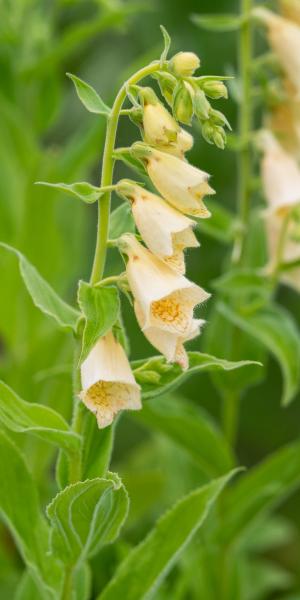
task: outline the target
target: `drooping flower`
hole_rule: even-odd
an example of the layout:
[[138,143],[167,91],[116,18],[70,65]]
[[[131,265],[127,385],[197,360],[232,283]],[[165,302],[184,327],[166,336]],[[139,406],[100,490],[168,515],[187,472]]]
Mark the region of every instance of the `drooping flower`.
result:
[[145,330],[150,327],[154,327],[181,337],[188,335],[191,330],[193,319],[193,310],[196,305],[205,301],[210,296],[204,290],[183,276],[178,274],[161,260],[136,240],[135,236],[131,234],[124,234],[120,240],[120,247],[128,256],[126,271],[130,288],[136,301],[140,307]]
[[156,146],[164,145],[168,145],[171,143],[176,143],[178,134],[180,130],[178,123],[158,99],[154,91],[150,87],[140,88],[139,94],[143,104],[143,123],[144,139],[146,143]]
[[293,21],[297,24],[300,25],[300,5],[299,0],[280,0],[279,5],[282,16],[289,20]]
[[284,150],[270,131],[264,131],[260,136],[260,143],[263,149],[263,158],[261,164],[261,170],[264,193],[269,207],[272,211],[284,213],[288,209],[300,203],[300,169],[295,158]]
[[96,416],[99,428],[103,428],[111,424],[115,416],[122,410],[137,410],[141,408],[140,389],[134,378],[130,365],[124,350],[114,337],[111,331],[98,340],[88,356],[81,366],[81,372],[82,390],[79,396],[89,410],[91,410]]
[[178,133],[176,142],[174,142],[164,145],[159,146],[159,149],[163,152],[169,153],[182,159],[184,159],[185,153],[189,151],[193,146],[194,141],[192,135],[188,132],[181,127]]
[[296,87],[298,94],[300,94],[300,27],[295,23],[274,13],[267,9],[258,6],[252,13],[267,26],[268,38],[270,44],[282,68],[290,80]]
[[208,183],[209,175],[177,157],[146,146],[140,143],[136,143],[132,147],[133,154],[143,158],[145,161],[148,174],[153,183],[162,196],[172,205],[180,211],[186,214],[202,218],[208,218],[210,213],[205,206],[202,200],[206,195],[215,193]]
[[275,104],[271,109],[267,124],[268,126],[278,138],[282,146],[287,152],[291,154],[299,161],[300,159],[300,102],[296,95],[295,90],[291,83],[287,80],[283,82],[286,96],[281,102]]
[[133,217],[138,230],[145,243],[152,252],[163,260],[171,267],[180,273],[185,273],[184,253],[183,252],[186,247],[198,247],[199,244],[193,231],[194,221],[193,221],[166,203],[163,199],[139,186],[125,180],[118,183],[118,188],[119,192],[131,200]]
[[198,336],[205,321],[201,319],[193,319],[191,325],[190,331],[184,336],[177,336],[176,334],[154,327],[145,328],[145,316],[138,302],[135,301],[134,308],[138,323],[149,342],[153,346],[162,354],[166,357],[167,362],[179,364],[183,370],[187,369],[189,365],[188,355],[184,347],[184,343]]

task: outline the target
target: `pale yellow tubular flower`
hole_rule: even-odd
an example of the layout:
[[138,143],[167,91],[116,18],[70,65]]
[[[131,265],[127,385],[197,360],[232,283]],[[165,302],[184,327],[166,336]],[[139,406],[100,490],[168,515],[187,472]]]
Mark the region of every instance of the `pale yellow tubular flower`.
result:
[[147,163],[146,167],[150,178],[157,189],[164,198],[177,209],[182,212],[189,215],[201,218],[207,218],[212,215],[207,209],[202,200],[205,195],[210,195],[215,193],[208,183],[209,175],[177,157],[155,149],[151,149],[146,159]]
[[279,62],[282,68],[290,80],[296,87],[298,95],[300,94],[300,27],[295,23],[274,13],[267,9],[258,6],[252,13],[263,22],[267,26],[268,38],[270,45],[276,55]]
[[88,356],[81,366],[81,374],[82,390],[79,396],[89,410],[95,414],[99,428],[103,428],[111,424],[117,414],[123,410],[137,410],[141,409],[140,387],[135,380],[128,359],[122,346],[116,340],[111,331],[98,340]]
[[195,222],[181,213],[177,211],[157,195],[150,192],[138,185],[130,185],[125,180],[123,184],[119,182],[118,187],[122,194],[122,184],[123,186],[123,195],[127,196],[131,200],[133,217],[138,230],[148,248],[177,271],[181,273],[185,273],[184,249],[188,247],[198,247],[199,244],[193,230]]
[[[282,218],[279,214],[265,215],[265,223],[267,235],[268,249],[271,265],[274,259],[278,245],[282,229]],[[300,259],[300,238],[299,223],[298,226],[298,239],[295,235],[295,223],[291,220],[288,226],[286,241],[284,246],[282,260],[284,262],[290,262]],[[280,273],[280,280],[286,284],[300,292],[300,267],[294,267],[296,268],[285,270]]]
[[180,336],[158,328],[152,327],[145,328],[145,316],[138,302],[135,301],[134,308],[138,323],[149,342],[153,346],[162,354],[166,357],[167,362],[179,364],[183,370],[187,370],[189,365],[188,355],[184,347],[184,343],[189,340],[191,340],[198,336],[205,321],[200,319],[193,319],[191,325],[190,331],[184,336]]
[[295,157],[299,162],[300,158],[300,101],[296,98],[294,88],[287,79],[284,83],[284,87],[286,92],[287,98],[283,101],[273,106],[269,115],[267,122],[267,126],[275,133],[284,149]]
[[270,210],[281,213],[300,203],[300,169],[297,162],[294,157],[285,151],[270,131],[263,131],[259,139],[263,149],[263,156],[261,164],[261,170],[264,193]]
[[128,256],[128,261],[126,267],[127,276],[130,288],[136,301],[140,306],[143,316],[144,328],[155,327],[183,337],[190,332],[193,320],[193,310],[196,305],[208,299],[209,295],[201,288],[176,272],[136,240],[132,234],[124,234],[120,241],[120,247]]

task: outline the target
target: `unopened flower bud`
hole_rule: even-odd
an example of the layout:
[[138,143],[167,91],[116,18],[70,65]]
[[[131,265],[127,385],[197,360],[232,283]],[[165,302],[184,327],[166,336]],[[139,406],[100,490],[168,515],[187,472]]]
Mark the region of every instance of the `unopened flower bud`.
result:
[[214,144],[221,149],[224,149],[226,141],[226,136],[224,131],[222,127],[214,125],[211,121],[206,121],[202,127],[202,134],[205,140],[210,144]]
[[170,67],[173,72],[178,76],[187,77],[192,76],[196,69],[200,68],[200,59],[195,53],[191,52],[179,52],[171,59],[170,63]]
[[209,113],[209,118],[211,122],[215,125],[223,127],[226,126],[230,129],[231,129],[230,125],[224,114],[217,110],[211,109]]
[[180,127],[173,117],[158,99],[152,88],[141,88],[140,93],[139,94],[144,106],[143,111],[143,120],[144,138],[145,142],[155,146],[158,146],[171,143],[176,142]]
[[158,73],[153,76],[157,79],[157,80],[162,94],[169,105],[172,106],[173,97],[173,93],[176,86],[177,82],[176,78],[172,75],[168,73]]
[[190,124],[193,116],[193,99],[194,91],[192,87],[184,82],[179,82],[176,87],[174,91],[173,102],[173,113],[176,120],[182,122],[186,124]]
[[203,91],[199,89],[197,89],[194,96],[193,102],[195,115],[201,120],[206,120],[209,118],[210,106]]
[[215,99],[224,98],[228,98],[228,92],[227,88],[222,81],[214,80],[207,80],[202,83],[201,84],[201,88],[206,95],[210,98]]

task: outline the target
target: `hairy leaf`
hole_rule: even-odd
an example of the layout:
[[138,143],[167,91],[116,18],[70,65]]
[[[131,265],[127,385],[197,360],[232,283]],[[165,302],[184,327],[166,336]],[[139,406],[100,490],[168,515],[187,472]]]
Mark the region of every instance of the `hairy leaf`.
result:
[[164,433],[184,449],[206,474],[213,477],[221,475],[230,470],[234,465],[234,460],[230,449],[226,441],[221,433],[213,423],[208,414],[203,410],[193,404],[183,397],[178,397],[173,395],[155,398],[155,401],[145,403],[142,410],[134,417],[147,425]]
[[211,508],[224,487],[236,471],[232,471],[224,477],[211,481],[209,484],[197,489],[183,498],[177,503],[164,515],[158,521],[147,537],[129,553],[117,570],[115,576],[100,595],[98,600],[114,600],[118,598],[125,600],[142,600],[148,598],[157,588],[172,567],[195,533],[203,523]]
[[243,23],[243,17],[239,15],[231,14],[194,14],[190,17],[194,23],[200,27],[209,31],[215,31],[220,32],[225,31],[234,31],[239,29]]
[[78,96],[82,103],[88,111],[93,113],[100,114],[106,116],[110,115],[111,110],[104,102],[94,88],[75,75],[67,73],[67,75],[73,82]]
[[0,242],[1,247],[16,255],[19,261],[20,272],[28,292],[33,300],[34,305],[40,309],[44,313],[53,318],[60,327],[76,331],[77,323],[80,313],[59,297],[49,284],[43,279],[36,269],[25,257],[21,252],[7,244]]
[[282,399],[283,404],[287,404],[293,399],[299,388],[300,382],[300,336],[296,325],[291,316],[281,307],[274,305],[268,305],[252,313],[245,315],[237,314],[229,307],[222,302],[218,306],[219,311],[228,319],[243,330],[253,336],[258,340],[273,354],[280,364],[284,380],[284,387]]
[[39,181],[35,184],[52,188],[77,198],[88,204],[96,202],[103,193],[100,188],[92,185],[87,182],[78,182],[70,184],[60,183],[53,183],[47,182]]
[[126,201],[119,206],[111,213],[110,222],[109,236],[111,239],[120,237],[123,233],[135,231],[135,224],[133,219],[130,205]]
[[117,320],[120,308],[119,294],[117,288],[112,286],[96,288],[85,282],[79,281],[78,302],[83,314],[85,318],[85,325],[83,335],[81,356],[80,357],[80,363],[83,362],[99,338],[106,334],[112,327]]
[[115,425],[116,421],[111,425],[101,430],[99,430],[94,414],[87,410],[84,412],[83,419],[82,433],[84,441],[82,462],[83,464],[83,478],[91,479],[97,477],[104,477],[109,467],[113,446]]
[[47,514],[52,524],[50,543],[52,554],[68,565],[77,565],[97,553],[102,546],[112,542],[117,537],[128,512],[128,497],[125,489],[121,481],[116,474],[108,473],[105,479],[97,478],[73,484],[58,493],[47,508]]
[[240,361],[234,362],[220,359],[210,355],[198,352],[188,352],[189,360],[189,368],[184,372],[178,364],[167,364],[165,360],[162,356],[156,356],[149,359],[134,361],[132,365],[137,382],[141,385],[143,397],[147,399],[163,394],[178,387],[190,376],[202,371],[229,371],[249,366],[257,368],[261,364],[253,361]]
[[58,446],[71,453],[79,451],[81,443],[81,437],[72,431],[67,423],[62,416],[51,408],[38,404],[25,402],[8,386],[4,382],[0,381],[0,419],[5,426],[12,431],[21,432],[28,432]]
[[171,39],[170,36],[164,26],[160,25],[160,28],[163,36],[164,42],[164,48],[162,53],[160,57],[160,63],[162,67],[164,65],[162,64],[166,61],[167,57],[170,47],[171,43]]

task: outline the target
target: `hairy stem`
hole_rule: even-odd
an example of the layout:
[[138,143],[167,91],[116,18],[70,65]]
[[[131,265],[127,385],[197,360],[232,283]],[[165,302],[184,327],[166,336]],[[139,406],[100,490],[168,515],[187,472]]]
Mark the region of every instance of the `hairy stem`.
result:
[[71,567],[66,567],[64,579],[63,589],[62,591],[61,600],[72,600],[72,595],[73,571]]
[[[136,83],[145,77],[161,68],[160,63],[157,61],[141,69],[132,76],[128,81],[124,83],[117,95],[110,114],[108,118],[106,136],[103,158],[101,182],[101,187],[108,186],[112,184],[114,164],[113,152],[114,150],[118,123],[122,106],[126,97],[127,87]],[[98,215],[97,238],[93,266],[90,281],[93,284],[101,280],[104,272],[106,258],[109,227],[111,192],[107,191],[98,201]]]

